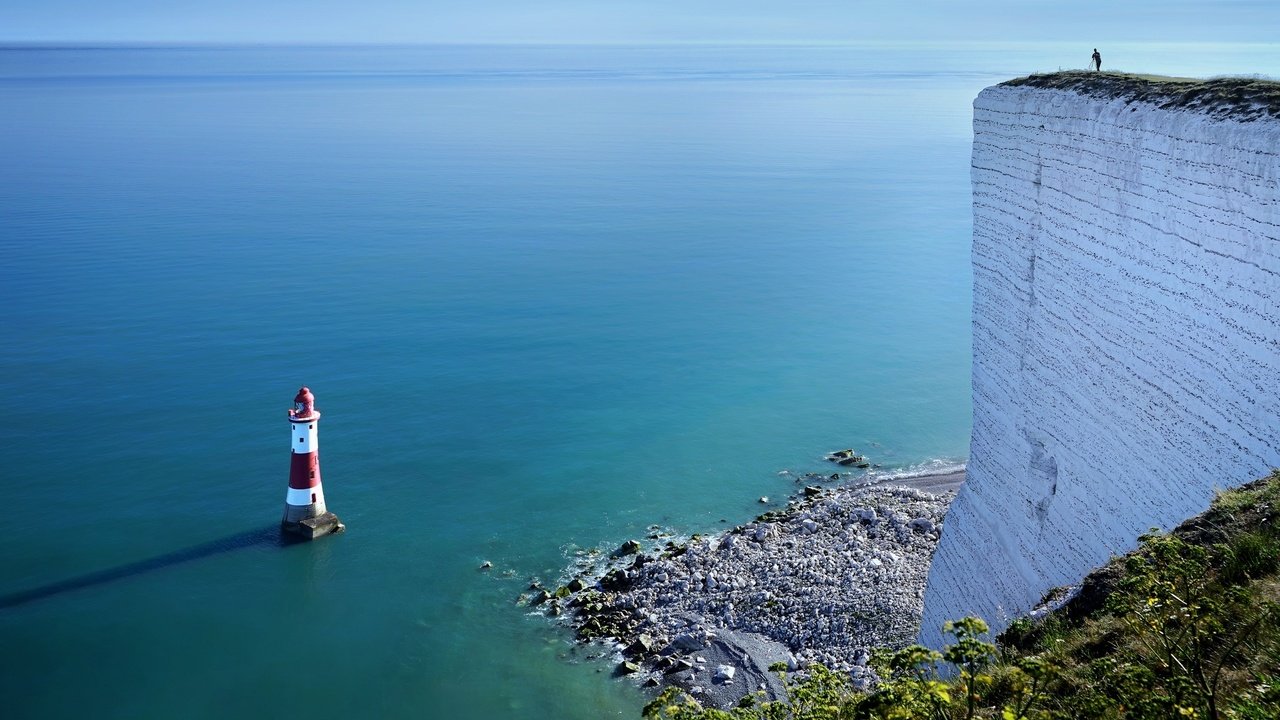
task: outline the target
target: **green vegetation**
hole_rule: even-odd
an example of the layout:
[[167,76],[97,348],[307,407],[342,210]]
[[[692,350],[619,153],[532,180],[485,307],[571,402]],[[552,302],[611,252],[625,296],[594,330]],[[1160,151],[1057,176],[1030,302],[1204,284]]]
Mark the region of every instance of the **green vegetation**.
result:
[[1253,78],[1216,78],[1208,80],[1115,72],[1063,71],[1055,73],[1038,74],[1007,81],[1003,85],[1069,90],[1083,95],[1105,99],[1122,99],[1149,103],[1165,109],[1190,108],[1216,116],[1245,120],[1254,120],[1267,117],[1280,119],[1280,82]]
[[815,665],[805,680],[788,682],[788,702],[766,702],[751,696],[731,711],[705,709],[677,689],[668,689],[644,709],[648,720],[971,720],[975,718],[1009,720],[1163,720],[1167,719],[1258,720],[1280,717],[1280,478],[1280,473],[1218,496],[1210,510],[1167,534],[1145,534],[1140,549],[1092,573],[1075,598],[1040,622],[1018,620],[994,643],[986,641],[987,624],[974,617],[947,624],[953,641],[941,654],[919,646],[875,653],[872,664],[883,682],[868,692],[855,691],[845,676]]

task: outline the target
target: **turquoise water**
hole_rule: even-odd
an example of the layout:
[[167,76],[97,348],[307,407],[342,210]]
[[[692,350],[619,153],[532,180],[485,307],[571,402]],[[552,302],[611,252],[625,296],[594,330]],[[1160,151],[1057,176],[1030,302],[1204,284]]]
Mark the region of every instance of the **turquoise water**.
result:
[[[744,47],[512,47],[336,48],[7,48],[0,51],[0,479],[7,541],[0,563],[0,689],[9,717],[276,717],[293,712],[396,718],[634,718],[643,696],[568,644],[565,632],[513,605],[531,576],[554,581],[576,549],[638,537],[651,522],[694,533],[752,517],[758,495],[784,497],[795,486],[777,471],[829,470],[821,453],[853,445],[893,471],[963,463],[969,435],[969,103],[980,88],[1011,76],[1088,58],[1074,48]],[[279,520],[288,474],[286,407],[303,382],[317,393],[326,497],[350,531],[314,544],[280,547],[264,532]],[[1206,73],[1277,68],[1275,48],[1145,49],[1163,72]]]

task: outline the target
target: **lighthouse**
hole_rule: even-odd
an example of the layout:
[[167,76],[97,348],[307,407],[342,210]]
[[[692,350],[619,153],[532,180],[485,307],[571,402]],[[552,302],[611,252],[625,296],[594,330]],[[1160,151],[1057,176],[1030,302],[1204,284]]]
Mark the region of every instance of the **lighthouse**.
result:
[[282,527],[288,533],[307,539],[344,531],[345,527],[333,513],[327,511],[321,481],[318,448],[318,426],[320,414],[315,408],[315,398],[306,386],[300,388],[288,413],[291,430],[291,459],[289,481]]

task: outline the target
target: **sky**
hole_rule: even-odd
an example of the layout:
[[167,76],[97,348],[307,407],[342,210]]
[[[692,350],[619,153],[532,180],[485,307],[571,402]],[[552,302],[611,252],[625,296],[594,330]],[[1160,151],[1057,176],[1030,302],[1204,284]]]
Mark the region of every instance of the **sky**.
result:
[[0,42],[33,42],[432,43],[614,43],[729,42],[768,43],[868,41],[1012,41],[1067,40],[1098,44],[1113,40],[1157,42],[1275,42],[1280,22],[1280,0],[907,0],[0,0]]

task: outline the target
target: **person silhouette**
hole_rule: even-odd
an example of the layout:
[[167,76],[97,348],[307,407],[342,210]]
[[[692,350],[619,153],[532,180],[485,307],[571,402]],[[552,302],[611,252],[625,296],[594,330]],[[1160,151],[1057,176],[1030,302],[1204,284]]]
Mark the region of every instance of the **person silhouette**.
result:
[[1101,56],[1096,47],[1093,51],[1091,58],[1091,63],[1094,67],[1094,71],[1100,71],[1101,65]]

